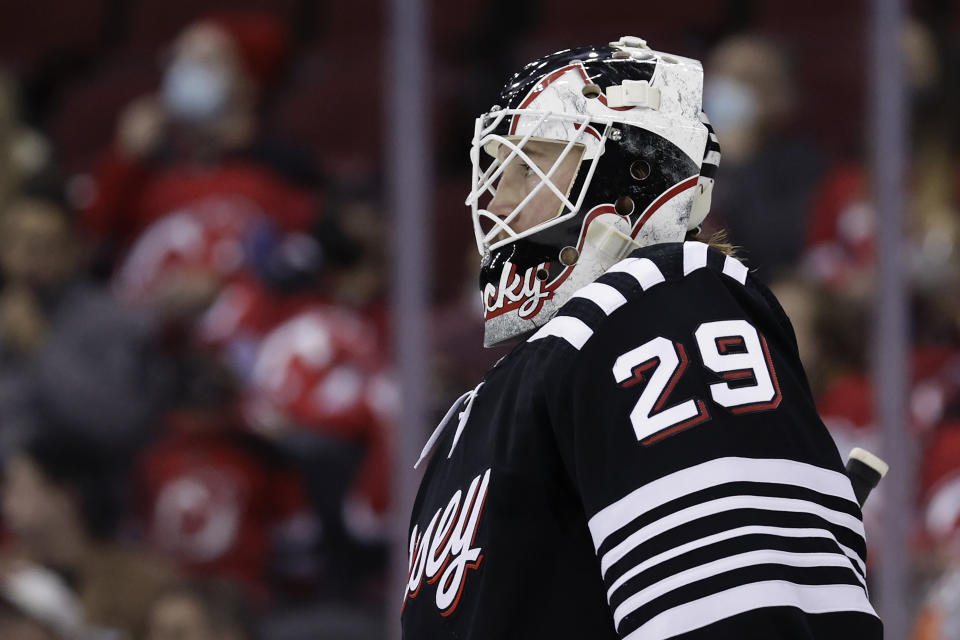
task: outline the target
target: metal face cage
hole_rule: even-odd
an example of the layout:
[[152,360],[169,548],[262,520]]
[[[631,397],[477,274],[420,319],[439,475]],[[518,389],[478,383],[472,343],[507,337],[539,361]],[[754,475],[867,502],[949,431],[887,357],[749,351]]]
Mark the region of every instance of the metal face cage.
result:
[[[471,209],[477,246],[480,254],[485,255],[505,245],[571,219],[582,205],[606,141],[613,130],[614,120],[589,115],[531,111],[524,109],[504,109],[485,114],[477,118],[471,147],[472,189],[465,202]],[[523,162],[539,179],[538,184],[505,216],[499,216],[484,208],[497,193],[497,184],[511,162]],[[560,202],[558,215],[520,231],[515,231],[511,225],[530,202],[546,187]],[[578,173],[584,171],[584,161],[588,161],[585,178],[581,181],[578,194],[567,193],[578,180],[571,180],[570,185],[557,185],[552,179],[569,154],[582,148]],[[529,142],[539,140],[561,143],[564,147],[550,168],[545,171],[523,150]],[[525,135],[510,135],[520,117],[524,120]],[[499,150],[505,144],[510,153],[501,160]]]

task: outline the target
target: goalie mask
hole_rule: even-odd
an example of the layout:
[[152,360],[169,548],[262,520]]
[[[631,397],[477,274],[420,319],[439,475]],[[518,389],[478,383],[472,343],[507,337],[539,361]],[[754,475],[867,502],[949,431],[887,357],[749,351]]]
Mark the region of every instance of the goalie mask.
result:
[[698,61],[653,51],[640,38],[626,37],[607,46],[592,46],[561,51],[530,63],[508,81],[493,109],[477,118],[471,151],[473,187],[466,202],[471,208],[477,244],[483,258],[479,283],[485,309],[485,346],[492,346],[529,333],[546,323],[575,292],[596,278],[635,248],[657,243],[680,241],[707,216],[720,147],[701,109],[702,69]]

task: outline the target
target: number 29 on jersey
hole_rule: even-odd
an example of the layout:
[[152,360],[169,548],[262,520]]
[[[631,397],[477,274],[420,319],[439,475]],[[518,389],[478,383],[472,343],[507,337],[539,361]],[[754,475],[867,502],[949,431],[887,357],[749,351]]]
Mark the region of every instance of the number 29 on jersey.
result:
[[[781,393],[766,339],[746,320],[727,320],[702,323],[694,333],[695,343],[704,367],[718,375],[722,381],[709,385],[707,390],[713,402],[737,414],[770,410],[780,405]],[[646,382],[638,400],[630,414],[630,419],[637,438],[644,445],[651,444],[667,436],[709,420],[710,413],[704,400],[696,396],[671,403],[671,394],[690,364],[684,344],[661,337],[657,337],[617,357],[613,367],[614,378],[621,387],[628,388]]]

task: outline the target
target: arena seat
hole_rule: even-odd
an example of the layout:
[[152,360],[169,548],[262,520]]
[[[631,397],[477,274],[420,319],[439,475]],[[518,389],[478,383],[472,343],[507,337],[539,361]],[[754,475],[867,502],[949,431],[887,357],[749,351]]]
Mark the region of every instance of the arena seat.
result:
[[374,43],[382,41],[388,18],[387,13],[389,6],[384,0],[337,0],[324,3],[315,17],[318,37],[324,44],[351,48],[342,51],[348,57]]
[[68,172],[88,170],[99,153],[112,142],[120,113],[130,101],[155,89],[158,83],[159,71],[152,58],[118,57],[88,77],[77,78],[65,88],[57,109],[51,117],[48,130],[58,150],[60,161]]
[[141,0],[131,4],[128,22],[127,48],[138,52],[154,54],[173,39],[180,29],[192,21],[205,14],[223,11],[256,10],[268,12],[285,19],[293,20],[298,4],[298,0]]
[[3,2],[3,15],[0,21],[0,58],[4,65],[21,70],[28,70],[48,58],[62,52],[93,51],[98,46],[103,27],[107,0],[86,0],[82,2],[63,2],[56,0],[35,0],[28,2]]
[[329,171],[332,164],[343,163],[350,165],[359,162],[376,168],[382,147],[384,83],[382,54],[377,47],[347,51],[327,45],[304,52],[288,83],[277,96],[270,114],[270,128],[278,137],[294,140],[315,150],[318,166]]

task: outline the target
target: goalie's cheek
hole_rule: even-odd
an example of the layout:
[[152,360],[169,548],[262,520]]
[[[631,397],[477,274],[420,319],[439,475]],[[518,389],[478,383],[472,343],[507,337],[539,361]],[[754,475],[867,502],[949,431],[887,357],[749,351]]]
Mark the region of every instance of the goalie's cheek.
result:
[[[525,230],[554,218],[560,215],[563,204],[560,198],[545,183],[534,196],[517,218],[512,226],[517,231]],[[575,167],[562,166],[554,175],[553,185],[562,193],[567,193],[575,172]],[[540,185],[540,178],[536,177],[527,181],[527,194]]]
[[495,186],[495,194],[487,206],[488,210],[504,220],[530,192],[536,184],[528,184],[529,180],[523,175],[522,169],[518,163],[509,163],[504,169],[503,173]]

